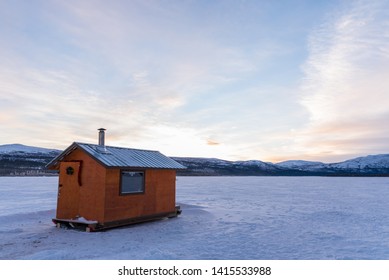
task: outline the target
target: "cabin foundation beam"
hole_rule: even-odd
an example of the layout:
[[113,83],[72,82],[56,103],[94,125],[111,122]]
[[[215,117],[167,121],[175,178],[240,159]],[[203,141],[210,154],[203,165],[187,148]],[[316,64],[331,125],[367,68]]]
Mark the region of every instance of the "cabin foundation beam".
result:
[[65,228],[82,230],[88,232],[100,231],[103,230],[130,225],[140,223],[156,220],[159,220],[169,218],[174,218],[181,214],[182,210],[181,211],[180,206],[176,206],[175,211],[171,212],[160,213],[151,215],[137,217],[121,220],[102,223],[94,222],[87,222],[78,220],[66,219],[51,219],[58,229],[59,228],[65,227]]

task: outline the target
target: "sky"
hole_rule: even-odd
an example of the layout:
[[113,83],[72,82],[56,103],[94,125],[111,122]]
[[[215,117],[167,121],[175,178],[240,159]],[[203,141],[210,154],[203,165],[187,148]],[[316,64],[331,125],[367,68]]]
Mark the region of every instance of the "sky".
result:
[[215,0],[162,0],[158,1],[146,0],[65,0],[0,0],[0,145],[15,143],[63,150],[73,142],[97,143],[98,127],[106,128],[106,145],[157,150],[169,156],[212,157],[229,160],[260,160],[274,162],[295,159],[336,162],[364,155],[389,153],[389,36],[389,2],[381,0],[351,1],[331,0],[327,1]]

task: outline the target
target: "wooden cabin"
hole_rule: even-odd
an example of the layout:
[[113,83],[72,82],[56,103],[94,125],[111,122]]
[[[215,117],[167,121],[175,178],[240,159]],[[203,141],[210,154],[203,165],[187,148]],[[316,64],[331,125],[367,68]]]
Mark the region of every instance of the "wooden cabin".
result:
[[176,189],[176,170],[185,168],[184,166],[156,151],[104,146],[104,129],[99,129],[99,145],[74,142],[46,166],[50,169],[59,170],[59,180],[56,218],[52,220],[58,226],[83,227],[88,231],[92,231],[168,217],[175,217],[181,212],[175,201]]

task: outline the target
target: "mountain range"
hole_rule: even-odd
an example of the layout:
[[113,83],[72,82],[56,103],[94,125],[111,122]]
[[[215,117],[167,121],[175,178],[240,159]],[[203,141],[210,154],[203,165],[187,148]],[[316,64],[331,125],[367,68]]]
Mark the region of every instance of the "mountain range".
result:
[[[382,154],[378,155],[371,155],[352,159],[337,163],[325,163],[313,161],[295,160],[291,160],[278,163],[263,162],[259,160],[239,161],[229,161],[220,159],[212,158],[172,157],[173,159],[187,167],[187,169],[178,171],[176,175],[185,176],[389,176],[389,154]],[[49,161],[60,153],[60,150],[50,149],[28,146],[20,144],[9,144],[5,145],[0,145],[0,176],[34,176],[55,175],[55,172],[47,170],[45,166]]]
[[58,150],[41,148],[23,145],[21,144],[7,144],[5,145],[0,145],[0,176],[37,176],[52,175],[56,173],[52,171],[46,170],[45,165],[62,151]]
[[380,155],[371,155],[364,157],[360,157],[337,163],[326,163],[310,161],[296,160],[292,160],[276,163],[263,162],[258,160],[242,161],[229,161],[211,158],[184,158],[172,157],[177,161],[189,169],[183,171],[179,171],[177,175],[236,175],[267,176],[389,176],[389,154],[382,154]]

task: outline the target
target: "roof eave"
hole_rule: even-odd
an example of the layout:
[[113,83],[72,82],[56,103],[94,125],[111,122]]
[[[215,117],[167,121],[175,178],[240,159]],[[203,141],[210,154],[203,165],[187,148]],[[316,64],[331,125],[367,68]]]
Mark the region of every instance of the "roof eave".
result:
[[47,169],[54,170],[58,170],[59,168],[59,162],[63,160],[67,155],[71,154],[74,150],[78,148],[81,149],[77,142],[73,142],[72,144],[61,153],[53,159],[45,166]]

